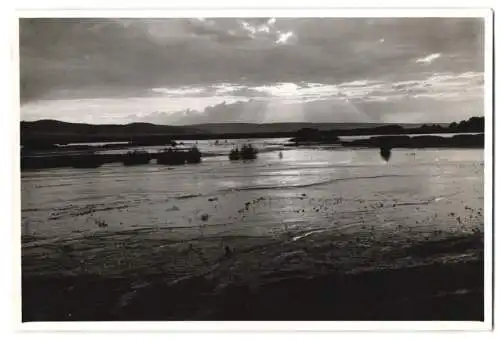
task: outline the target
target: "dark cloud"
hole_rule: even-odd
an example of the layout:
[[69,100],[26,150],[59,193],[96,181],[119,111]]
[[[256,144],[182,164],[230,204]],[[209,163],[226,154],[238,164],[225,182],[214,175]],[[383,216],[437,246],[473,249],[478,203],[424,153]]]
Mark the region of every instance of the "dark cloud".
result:
[[219,19],[217,22],[212,19],[204,19],[203,21],[196,19],[189,19],[184,21],[186,32],[191,33],[191,38],[196,37],[206,37],[220,43],[231,43],[244,42],[252,39],[248,32],[244,31],[240,25],[235,20]]
[[[473,86],[476,94],[470,100],[461,95],[462,102],[451,97],[425,96],[442,90],[446,86],[455,91],[453,75],[484,72],[483,20],[471,18],[350,18],[337,19],[245,18],[109,19],[20,19],[20,63],[21,97],[23,106],[42,100],[96,98],[108,99],[142,97],[178,100],[184,95],[175,93],[175,89],[194,88],[203,90],[189,94],[191,104],[209,97],[228,96],[254,100],[217,104],[198,111],[184,110],[146,115],[144,111],[137,118],[159,123],[193,123],[214,121],[257,122],[274,119],[273,114],[282,120],[339,121],[383,121],[396,118],[401,112],[408,112],[409,121],[418,120],[422,112],[442,112],[443,117],[459,116],[482,107],[478,88],[482,83],[481,77],[460,79],[461,93]],[[321,96],[311,92],[301,95],[303,102],[291,102],[289,98],[273,99],[273,94],[257,89],[264,85],[276,87],[276,83],[292,83],[307,87],[310,82],[324,84]],[[352,82],[363,84],[364,80],[372,80],[386,85],[359,96],[355,85],[341,86],[341,93],[328,93],[328,86]],[[452,77],[435,89],[436,82],[425,83],[437,75]],[[28,115],[43,117],[43,107],[31,107]],[[418,98],[403,97],[409,94],[423,94]],[[371,85],[364,84],[360,88],[369,89]],[[119,117],[119,111],[108,116]],[[155,111],[161,105],[155,101]]]
[[[483,28],[481,19],[430,18],[426,19],[407,18],[395,19],[279,19],[273,24],[268,26],[269,18],[252,19],[207,19],[203,21],[195,19],[125,19],[121,20],[101,19],[20,19],[21,95],[25,100],[51,94],[60,89],[77,89],[82,97],[84,93],[114,96],[121,88],[136,89],[159,86],[227,82],[238,82],[244,77],[247,82],[266,83],[289,81],[335,82],[371,78],[392,78],[397,79],[414,78],[414,74],[425,71],[483,71],[482,36]],[[277,32],[290,32],[297,38],[293,45],[275,45]],[[444,56],[429,65],[420,65],[412,61],[432,53],[440,53]],[[243,27],[244,22],[256,30],[264,29],[253,34]]]
[[151,41],[146,33],[133,27],[128,27],[117,21],[110,20],[70,19],[20,19],[20,63],[21,95],[22,99],[34,98],[62,89],[88,90],[92,93],[99,92],[103,95],[113,94],[123,87],[141,88],[150,84],[150,80],[156,78],[155,70],[163,66],[164,58],[157,53],[162,47]]

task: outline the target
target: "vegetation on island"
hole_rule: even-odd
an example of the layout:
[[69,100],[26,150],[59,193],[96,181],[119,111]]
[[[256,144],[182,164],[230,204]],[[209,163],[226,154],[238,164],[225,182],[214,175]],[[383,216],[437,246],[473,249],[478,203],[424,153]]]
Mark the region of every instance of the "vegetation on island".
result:
[[258,150],[251,144],[244,144],[240,149],[237,147],[231,150],[229,154],[229,159],[232,160],[252,160],[257,158]]
[[151,156],[149,152],[140,150],[133,150],[135,151],[130,151],[125,154],[122,160],[123,165],[128,166],[149,164],[150,160],[151,160]]
[[188,150],[184,150],[172,148],[171,147],[166,149],[161,152],[156,156],[157,160],[157,164],[171,165],[194,164],[201,162],[201,153],[197,147],[194,146]]
[[350,141],[342,142],[341,145],[345,147],[358,147],[381,148],[389,149],[392,148],[424,148],[443,147],[466,148],[484,148],[484,134],[460,134],[449,137],[435,136],[431,135],[415,136],[398,135],[390,136],[378,136]]
[[463,120],[458,123],[454,122],[446,126],[435,124],[428,125],[424,124],[419,127],[413,128],[407,128],[396,124],[380,126],[372,128],[365,128],[345,130],[333,130],[325,131],[317,129],[313,129],[307,128],[297,131],[294,138],[290,139],[291,143],[296,145],[305,144],[334,144],[339,143],[339,136],[359,136],[382,135],[404,135],[427,134],[460,133],[480,133],[484,132],[484,117],[473,117],[466,121]]

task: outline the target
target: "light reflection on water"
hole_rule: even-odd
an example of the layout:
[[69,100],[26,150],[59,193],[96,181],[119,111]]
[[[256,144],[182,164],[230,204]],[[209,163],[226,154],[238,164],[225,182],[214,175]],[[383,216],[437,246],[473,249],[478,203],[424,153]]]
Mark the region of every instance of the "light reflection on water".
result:
[[[352,263],[365,264],[389,244],[407,244],[409,239],[418,240],[438,231],[442,233],[469,233],[475,228],[483,229],[483,150],[394,150],[390,162],[381,160],[378,150],[333,150],[285,149],[281,160],[277,151],[262,152],[254,162],[230,162],[226,156],[206,157],[201,164],[169,167],[154,164],[126,167],[116,164],[108,164],[93,170],[64,168],[22,172],[22,203],[23,273],[48,273],[61,274],[61,268],[68,268],[73,273],[85,272],[114,274],[154,272],[159,264],[166,262],[173,278],[208,270],[205,263],[185,252],[187,242],[199,248],[210,262],[216,263],[224,243],[239,250],[250,249],[248,255],[241,253],[233,264],[243,270],[255,265],[263,272],[274,273],[292,268],[315,271],[310,262],[282,263],[277,259],[288,251],[297,252],[294,242],[309,242],[315,246],[322,245],[334,251],[348,251],[335,257],[337,266]],[[330,248],[334,237],[354,237],[356,247],[370,250],[363,258],[357,251],[351,256],[347,248]],[[72,256],[61,257],[59,247],[64,244],[70,247]],[[339,239],[337,245],[347,241]],[[391,259],[389,265],[396,263]]]
[[[99,230],[96,220],[106,220],[109,229],[124,229],[156,224],[162,228],[201,224],[199,214],[206,213],[211,217],[205,224],[215,223],[240,224],[244,216],[245,223],[258,219],[261,233],[267,223],[272,224],[287,218],[302,220],[324,227],[330,226],[329,213],[337,212],[336,220],[354,218],[340,215],[342,211],[365,210],[366,202],[379,201],[392,205],[402,201],[425,202],[436,197],[442,197],[432,207],[444,221],[449,210],[458,209],[457,205],[482,207],[483,150],[417,150],[414,156],[407,150],[394,150],[389,164],[383,161],[376,150],[341,150],[333,151],[300,149],[302,150],[284,150],[282,160],[276,152],[263,153],[253,162],[230,162],[225,156],[205,158],[201,165],[173,167],[165,167],[154,164],[132,167],[110,164],[94,170],[70,169],[52,169],[22,173],[22,210],[23,232],[43,236],[67,235],[77,231]],[[380,209],[379,213],[390,219],[419,219],[422,214],[413,210],[405,215],[402,208],[396,212]],[[329,206],[322,215],[311,209],[315,204],[322,205],[333,197],[342,197],[345,203]],[[251,205],[252,209],[241,212],[246,203],[261,197],[265,198]],[[454,200],[441,199],[453,194]],[[251,234],[253,226],[245,231]]]

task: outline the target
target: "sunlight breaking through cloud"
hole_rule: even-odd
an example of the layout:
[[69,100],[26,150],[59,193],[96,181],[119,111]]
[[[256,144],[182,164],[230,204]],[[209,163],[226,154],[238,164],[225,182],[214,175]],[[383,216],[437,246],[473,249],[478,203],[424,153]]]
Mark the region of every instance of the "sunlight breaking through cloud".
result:
[[[459,117],[465,110],[481,112],[483,108],[484,74],[484,22],[475,18],[403,18],[397,19],[367,18],[228,18],[195,17],[164,19],[23,19],[20,24],[21,100],[22,119],[67,118],[70,114],[72,121],[97,121],[100,117],[96,105],[104,111],[102,121],[112,116],[118,124],[134,117],[146,122],[154,111],[158,121],[169,124],[171,112],[195,110],[202,113],[206,107],[232,101],[248,102],[252,100],[294,105],[294,110],[308,117],[320,119],[311,111],[330,112],[334,115],[341,102],[355,105],[375,119],[387,110],[397,112],[428,112],[428,119],[436,117],[431,108]],[[71,100],[71,108],[62,108],[63,100]],[[91,110],[96,117],[88,118]]]

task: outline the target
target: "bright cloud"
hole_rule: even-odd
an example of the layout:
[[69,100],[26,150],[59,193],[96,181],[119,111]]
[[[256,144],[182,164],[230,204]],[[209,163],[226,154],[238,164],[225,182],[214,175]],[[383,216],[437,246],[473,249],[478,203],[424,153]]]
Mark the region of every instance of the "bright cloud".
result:
[[[25,120],[35,120],[40,118],[61,120],[69,122],[80,122],[104,124],[116,123],[117,119],[123,123],[127,123],[140,121],[147,122],[155,122],[165,124],[170,124],[169,115],[174,112],[185,111],[187,107],[192,110],[196,110],[203,111],[206,107],[224,102],[232,103],[242,99],[240,98],[225,96],[197,97],[183,96],[174,97],[170,96],[167,98],[161,96],[157,97],[141,97],[129,98],[125,101],[119,98],[99,98],[79,99],[57,100],[44,100],[28,103],[23,106],[23,115]],[[161,119],[154,120],[155,115],[157,116],[159,111],[161,114]]]
[[432,98],[443,100],[465,96],[471,97],[475,96],[479,98],[483,95],[483,73],[468,72],[458,74],[448,73],[434,74],[425,79],[394,82],[363,79],[335,84],[313,83],[278,83],[255,86],[251,86],[240,84],[222,83],[204,87],[158,88],[152,91],[170,97],[182,98],[186,97],[241,97],[250,99],[254,98],[272,100],[278,99],[284,101],[302,102],[327,99],[342,99],[360,101],[378,101],[399,100],[408,96],[413,96],[417,98]]
[[155,88],[151,89],[152,92],[157,93],[169,95],[178,96],[197,94],[204,92],[205,88],[189,87],[182,87],[180,88]]
[[278,31],[278,37],[276,41],[274,42],[277,44],[286,44],[287,42],[294,34],[292,31],[287,32],[283,33],[282,33]]
[[[434,73],[424,79],[400,81],[396,82],[366,79],[362,79],[332,84],[303,82],[299,83],[287,82],[258,85],[251,85],[240,83],[221,83],[204,86],[158,87],[150,90],[156,96],[121,99],[105,99],[46,100],[27,103],[23,107],[23,116],[28,120],[40,117],[95,123],[95,117],[99,117],[101,123],[110,123],[119,117],[126,117],[125,122],[142,121],[164,124],[174,124],[193,123],[212,120],[220,122],[227,121],[269,122],[274,121],[335,121],[352,119],[366,122],[372,120],[364,112],[380,112],[380,116],[386,113],[378,106],[385,105],[390,108],[398,107],[401,113],[410,102],[412,107],[420,105],[423,109],[435,106],[442,110],[443,105],[450,104],[453,110],[459,110],[461,101],[466,100],[471,103],[480,103],[484,95],[483,74],[478,72],[467,72],[463,73]],[[469,109],[472,104],[464,107]]]
[[440,53],[433,53],[435,54],[431,54],[423,58],[420,58],[416,60],[416,63],[421,63],[428,64],[442,56],[441,55]]
[[274,24],[275,24],[276,20],[275,18],[270,18],[266,23],[258,25],[253,25],[246,21],[240,21],[242,27],[245,32],[246,30],[253,39],[257,36],[255,35],[261,35],[265,36],[271,33],[272,33]]
[[241,24],[244,30],[248,31],[251,35],[254,35],[257,31],[258,30],[247,22],[243,21],[242,20]]
[[292,96],[297,95],[297,91],[299,90],[299,86],[297,84],[293,83],[279,83],[281,84],[269,85],[268,85],[253,87],[254,90],[268,93],[274,96]]
[[223,84],[218,84],[213,86],[215,89],[215,93],[219,95],[222,94],[226,94],[236,92],[240,90],[244,89],[247,87],[240,85],[236,85],[225,83],[221,83]]

